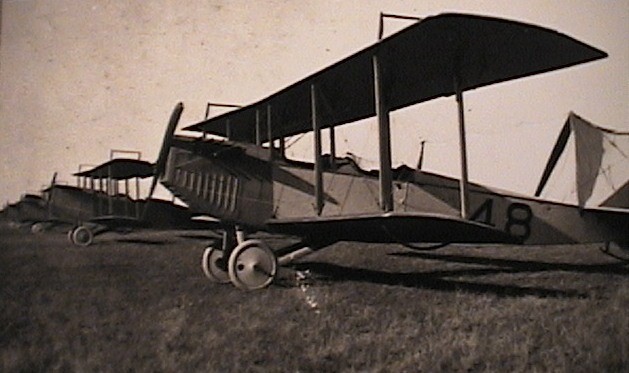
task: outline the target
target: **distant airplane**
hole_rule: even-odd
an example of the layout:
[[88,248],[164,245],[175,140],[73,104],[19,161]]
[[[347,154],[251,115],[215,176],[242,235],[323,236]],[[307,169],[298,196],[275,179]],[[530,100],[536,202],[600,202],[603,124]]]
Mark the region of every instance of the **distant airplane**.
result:
[[[385,39],[252,104],[189,126],[185,130],[202,132],[199,137],[173,135],[184,107],[181,103],[176,106],[168,125],[156,167],[160,181],[195,212],[217,218],[224,227],[222,244],[206,248],[202,260],[203,271],[211,279],[218,282],[231,282],[239,288],[250,290],[265,287],[275,279],[278,266],[339,241],[395,243],[459,243],[554,244],[614,241],[625,245],[629,239],[629,209],[589,208],[505,192],[468,182],[463,93],[481,87],[605,58],[606,53],[553,30],[509,20],[465,14],[442,14],[426,18]],[[405,167],[392,169],[389,117],[391,111],[452,94],[456,98],[459,120],[461,180]],[[373,116],[377,117],[380,162],[378,171],[364,171],[350,159],[338,158],[335,152],[334,127]],[[307,132],[314,133],[314,164],[285,158],[285,138]],[[299,244],[273,251],[261,240],[246,239],[245,235],[255,230],[297,236],[302,240]],[[331,155],[322,155],[322,129],[329,129]],[[209,139],[208,135],[219,136],[223,140]]]
[[22,196],[19,201],[11,204],[7,204],[2,210],[4,218],[21,227],[31,227],[32,232],[37,232],[42,228],[41,225],[37,225],[37,223],[48,219],[48,214],[45,200],[37,194],[27,193]]
[[[77,178],[77,185],[67,185],[56,182],[56,173],[49,187],[43,190],[42,195],[27,195],[20,201],[5,208],[9,219],[30,225],[33,233],[41,232],[55,225],[69,225],[73,228],[68,233],[68,237],[72,243],[81,246],[89,246],[97,235],[112,231],[127,231],[133,229],[207,229],[212,226],[207,222],[191,221],[192,215],[188,208],[169,201],[152,198],[143,198],[140,189],[140,179],[154,178],[155,174],[154,164],[140,159],[141,153],[134,151],[113,150],[109,161],[74,174]],[[134,154],[137,158],[113,157],[120,153]]]
[[54,215],[74,218],[74,228],[67,233],[71,242],[80,246],[89,246],[96,236],[105,232],[136,229],[191,229],[208,228],[208,223],[191,221],[192,215],[188,208],[171,202],[153,198],[143,198],[140,191],[139,179],[155,178],[154,164],[140,159],[141,154],[137,152],[139,159],[115,158],[91,169],[73,174],[79,179],[79,187],[57,186],[50,192],[51,211]]

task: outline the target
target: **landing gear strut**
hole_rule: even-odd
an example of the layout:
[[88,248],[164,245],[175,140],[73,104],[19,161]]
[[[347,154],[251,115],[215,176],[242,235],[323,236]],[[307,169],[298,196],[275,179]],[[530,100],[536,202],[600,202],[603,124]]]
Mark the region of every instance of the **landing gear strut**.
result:
[[267,286],[276,278],[278,263],[277,258],[271,249],[263,242],[259,240],[246,240],[243,232],[233,227],[228,227],[223,234],[222,247],[208,246],[203,253],[201,265],[205,276],[213,282],[222,283],[232,282],[235,286],[244,290],[256,290]]
[[216,246],[209,246],[204,251],[201,264],[205,276],[213,282],[222,283],[230,282],[235,286],[244,290],[257,290],[268,286],[276,279],[279,265],[285,265],[299,258],[311,253],[322,246],[310,246],[303,241],[274,252],[267,244],[260,240],[252,239],[247,240],[243,232],[231,227],[224,230],[222,244],[220,249]]
[[205,276],[212,281],[218,283],[229,283],[230,279],[228,271],[228,262],[231,254],[236,246],[244,240],[244,233],[238,231],[233,227],[226,227],[224,231],[220,247],[215,244],[208,246],[205,250],[202,257],[201,264]]

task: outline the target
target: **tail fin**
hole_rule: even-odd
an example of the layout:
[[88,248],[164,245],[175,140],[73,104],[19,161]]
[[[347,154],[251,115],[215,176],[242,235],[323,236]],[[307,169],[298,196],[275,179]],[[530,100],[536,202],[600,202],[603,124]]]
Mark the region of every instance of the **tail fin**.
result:
[[595,125],[571,112],[563,127],[551,154],[535,193],[536,197],[541,194],[565,149],[571,135],[574,139],[575,149],[576,192],[578,205],[584,208],[589,199],[593,203],[592,198],[600,200],[601,193],[613,193],[600,206],[628,208],[629,204],[629,190],[627,176],[629,172],[629,132],[623,132],[612,130]]

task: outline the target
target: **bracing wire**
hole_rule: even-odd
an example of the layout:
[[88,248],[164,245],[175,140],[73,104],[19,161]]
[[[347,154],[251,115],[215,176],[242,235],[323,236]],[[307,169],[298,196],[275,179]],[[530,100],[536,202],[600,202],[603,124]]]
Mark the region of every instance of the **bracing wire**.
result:
[[288,149],[294,145],[302,139],[307,133],[303,133],[297,136],[292,136],[290,139],[290,143],[286,144],[285,149]]

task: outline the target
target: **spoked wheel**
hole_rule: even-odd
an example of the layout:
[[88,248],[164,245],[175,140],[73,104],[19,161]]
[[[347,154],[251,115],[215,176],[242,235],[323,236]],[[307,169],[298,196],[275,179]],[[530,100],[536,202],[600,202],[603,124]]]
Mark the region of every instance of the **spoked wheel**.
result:
[[210,246],[205,249],[203,254],[201,263],[203,271],[206,277],[212,281],[218,283],[226,283],[230,282],[230,277],[227,270],[227,258],[224,258],[224,252],[217,248]]
[[228,269],[229,277],[231,281],[235,286],[245,290],[254,290],[263,288],[269,285],[274,279],[276,275],[278,265],[276,256],[273,252],[266,244],[259,240],[247,240],[238,245],[234,250],[229,258]]
[[77,226],[71,233],[71,241],[76,245],[86,247],[93,243],[94,234],[90,229],[84,226]]

